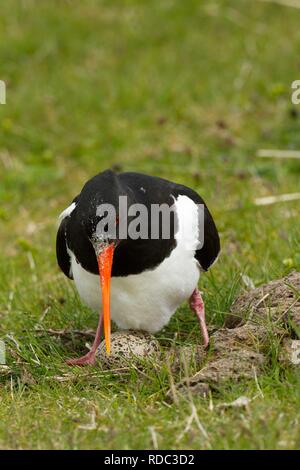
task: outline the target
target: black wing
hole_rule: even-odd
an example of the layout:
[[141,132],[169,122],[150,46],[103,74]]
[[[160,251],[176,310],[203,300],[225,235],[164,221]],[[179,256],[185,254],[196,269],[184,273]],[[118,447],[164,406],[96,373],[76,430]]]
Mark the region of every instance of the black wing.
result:
[[66,239],[67,233],[67,227],[69,218],[67,217],[61,221],[57,234],[56,243],[56,255],[58,264],[61,269],[65,275],[71,279],[73,279],[71,268],[70,257],[67,251]]
[[204,204],[204,243],[201,249],[197,250],[195,254],[195,257],[200,264],[203,270],[207,271],[216,259],[220,251],[220,241],[217,229],[213,219],[203,199],[191,188],[157,177],[150,176],[137,173],[124,173],[119,175],[119,178],[137,191],[141,185],[148,189],[147,190],[148,204],[149,202],[149,194],[152,198],[151,203],[159,203],[172,201],[171,196],[185,195],[191,199],[197,204]]

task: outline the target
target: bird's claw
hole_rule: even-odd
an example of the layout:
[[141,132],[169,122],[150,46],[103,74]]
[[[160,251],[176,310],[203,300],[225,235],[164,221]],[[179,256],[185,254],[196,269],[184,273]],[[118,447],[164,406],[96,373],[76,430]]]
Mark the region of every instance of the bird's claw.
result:
[[96,360],[96,355],[94,351],[89,351],[87,354],[79,358],[68,359],[66,362],[67,365],[74,366],[79,366],[94,365]]

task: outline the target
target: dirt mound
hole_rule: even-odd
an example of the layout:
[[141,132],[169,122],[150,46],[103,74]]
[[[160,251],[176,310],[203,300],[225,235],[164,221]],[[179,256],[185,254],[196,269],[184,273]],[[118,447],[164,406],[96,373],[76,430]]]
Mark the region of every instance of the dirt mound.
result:
[[266,357],[260,353],[245,349],[241,349],[233,351],[225,351],[224,356],[209,362],[209,363],[193,376],[182,381],[176,389],[180,392],[185,392],[186,386],[194,395],[194,393],[206,395],[210,388],[217,388],[221,385],[230,380],[234,382],[237,382],[243,379],[249,379],[254,378],[262,372],[266,363]]
[[[191,377],[187,377],[178,384],[170,389],[168,396],[174,399],[177,392],[206,396],[210,389],[216,388],[227,381],[237,382],[243,379],[255,378],[264,371],[268,364],[267,352],[272,340],[277,339],[282,346],[278,361],[285,365],[300,363],[300,353],[298,354],[300,347],[300,341],[292,341],[290,336],[293,332],[290,326],[291,320],[296,327],[300,325],[300,273],[293,271],[290,275],[242,294],[235,301],[225,323],[226,327],[218,330],[211,337],[209,354],[201,349],[201,356],[202,368]],[[191,356],[193,349],[184,351],[188,360]],[[293,363],[292,357],[296,358]],[[299,346],[297,351],[295,346]]]
[[300,273],[294,271],[287,276],[281,279],[273,281],[260,287],[254,289],[239,296],[233,304],[230,310],[230,314],[226,317],[225,324],[226,328],[234,328],[242,324],[248,320],[255,322],[259,322],[267,318],[273,322],[277,322],[277,324],[287,324],[291,319],[296,326],[300,326]]
[[[266,346],[268,339],[268,332],[262,327],[248,323],[240,327],[233,329],[228,329],[224,328],[217,331],[211,338],[211,345],[209,353],[205,353],[202,349],[201,360],[203,364],[206,360],[206,364],[194,375],[183,380],[175,387],[175,391],[185,394],[190,393],[197,395],[206,396],[210,389],[214,389],[228,381],[238,382],[243,379],[249,379],[254,378],[262,373],[267,363],[267,359],[262,351]],[[189,349],[186,347],[184,353],[187,364],[195,347]],[[167,393],[169,397],[174,398],[174,388]]]

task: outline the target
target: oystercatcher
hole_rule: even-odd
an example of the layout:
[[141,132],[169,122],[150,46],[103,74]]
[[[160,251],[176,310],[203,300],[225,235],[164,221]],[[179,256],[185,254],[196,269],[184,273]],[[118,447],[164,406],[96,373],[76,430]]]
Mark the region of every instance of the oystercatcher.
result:
[[[202,198],[193,190],[187,187],[161,178],[130,172],[117,174],[111,170],[106,170],[89,180],[67,209],[60,216],[60,224],[57,235],[56,248],[58,264],[66,276],[74,281],[80,297],[89,307],[100,312],[98,325],[94,342],[90,351],[84,357],[67,360],[70,365],[94,364],[97,349],[100,343],[103,323],[107,354],[110,352],[110,317],[122,329],[135,329],[155,333],[165,326],[182,302],[188,299],[190,307],[198,316],[205,346],[210,342],[206,326],[204,304],[197,286],[201,271],[207,271],[217,258],[220,250],[219,235],[213,219]],[[170,209],[168,227],[164,227],[161,207]],[[158,220],[153,220],[154,208],[158,208]],[[120,209],[120,201],[126,204],[126,208]],[[143,209],[145,210],[143,219],[139,218]]]

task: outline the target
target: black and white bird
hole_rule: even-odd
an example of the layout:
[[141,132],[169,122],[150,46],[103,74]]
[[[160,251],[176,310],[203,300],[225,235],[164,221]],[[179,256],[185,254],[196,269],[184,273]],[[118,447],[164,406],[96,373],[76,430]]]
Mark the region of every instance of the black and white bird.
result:
[[[160,178],[132,172],[117,174],[109,169],[92,178],[85,184],[80,193],[60,216],[60,224],[57,235],[56,249],[58,264],[65,275],[74,281],[80,297],[89,307],[99,312],[99,322],[93,346],[85,356],[67,361],[71,365],[93,364],[101,339],[103,323],[107,352],[110,352],[110,317],[120,329],[135,329],[155,333],[164,327],[181,304],[188,299],[191,308],[198,316],[205,346],[210,342],[206,326],[204,304],[198,288],[198,283],[201,271],[207,271],[217,258],[220,250],[219,235],[213,219],[202,198],[193,190],[185,186]],[[158,236],[152,237],[153,222],[150,208],[163,205],[173,209],[170,225],[169,236],[164,236],[162,227],[158,227]],[[129,235],[130,222],[135,223],[130,207],[137,204],[148,209],[147,228],[147,236],[133,237]],[[113,207],[115,216],[112,224],[98,224],[105,219],[99,208],[104,206]],[[120,196],[126,197],[128,212],[120,214]],[[121,236],[119,228],[125,217],[127,234]],[[115,226],[116,230],[109,229],[108,225]],[[203,209],[202,216],[199,210],[200,205]],[[203,238],[200,244],[200,232]]]

